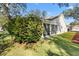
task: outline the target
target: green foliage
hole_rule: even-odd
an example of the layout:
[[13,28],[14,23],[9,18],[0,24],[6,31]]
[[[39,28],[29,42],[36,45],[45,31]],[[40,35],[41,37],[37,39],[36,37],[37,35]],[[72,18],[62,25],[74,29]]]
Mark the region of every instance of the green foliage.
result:
[[6,17],[4,16],[0,16],[0,26],[5,24],[6,23],[7,23]]
[[71,22],[70,25],[72,26],[79,25],[79,22]]
[[7,34],[4,30],[3,32],[0,32],[0,56],[2,52],[6,51],[6,47],[7,48],[13,45],[13,41],[10,35],[8,35],[8,32]]
[[39,16],[33,15],[34,14],[30,14],[26,17],[15,16],[17,17],[8,22],[5,26],[6,30],[9,30],[7,31],[11,34],[9,35],[15,36],[15,40],[21,43],[23,42],[27,42],[25,41],[30,42],[34,42],[38,41],[41,37],[43,31],[42,28],[42,23]]
[[73,9],[68,9],[63,12],[66,17],[71,17],[75,19],[77,21],[79,21],[79,7],[73,7]]
[[31,39],[28,41],[33,41],[31,40],[35,41],[33,40],[38,41],[39,40],[41,36],[43,31],[42,24],[42,23],[39,17],[32,14],[30,14],[27,16],[27,20],[28,30],[27,31],[28,35],[28,39]]

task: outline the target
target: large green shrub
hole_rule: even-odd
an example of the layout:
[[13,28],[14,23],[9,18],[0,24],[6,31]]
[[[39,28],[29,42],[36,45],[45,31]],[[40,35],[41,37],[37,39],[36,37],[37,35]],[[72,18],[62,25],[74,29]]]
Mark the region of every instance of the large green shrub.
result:
[[41,23],[40,17],[32,14],[30,14],[26,17],[15,16],[17,17],[13,19],[6,24],[5,28],[7,29],[10,34],[11,35],[15,36],[15,40],[19,42],[27,42],[25,41],[30,42],[37,42],[41,37],[43,30],[42,25],[42,21]]

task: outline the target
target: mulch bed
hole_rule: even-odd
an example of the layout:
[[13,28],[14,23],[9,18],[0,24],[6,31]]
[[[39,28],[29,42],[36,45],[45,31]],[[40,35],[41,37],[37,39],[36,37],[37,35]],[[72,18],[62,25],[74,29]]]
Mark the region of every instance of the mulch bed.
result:
[[72,42],[77,43],[79,44],[79,33],[76,33],[72,40]]

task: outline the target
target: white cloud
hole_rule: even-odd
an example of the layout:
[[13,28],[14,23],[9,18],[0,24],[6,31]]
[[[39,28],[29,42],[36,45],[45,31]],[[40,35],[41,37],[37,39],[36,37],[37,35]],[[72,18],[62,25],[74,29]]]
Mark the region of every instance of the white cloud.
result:
[[39,3],[34,3],[35,5],[39,5]]
[[69,6],[68,9],[73,9],[73,6]]

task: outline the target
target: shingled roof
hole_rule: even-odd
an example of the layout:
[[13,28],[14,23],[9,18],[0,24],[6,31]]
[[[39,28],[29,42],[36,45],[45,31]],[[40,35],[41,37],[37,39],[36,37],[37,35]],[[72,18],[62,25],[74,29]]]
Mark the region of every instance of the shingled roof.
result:
[[59,17],[59,15],[55,16],[46,17],[45,19],[50,20],[52,20]]

